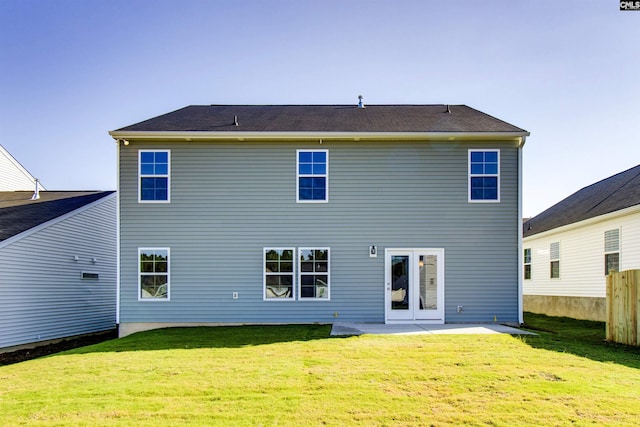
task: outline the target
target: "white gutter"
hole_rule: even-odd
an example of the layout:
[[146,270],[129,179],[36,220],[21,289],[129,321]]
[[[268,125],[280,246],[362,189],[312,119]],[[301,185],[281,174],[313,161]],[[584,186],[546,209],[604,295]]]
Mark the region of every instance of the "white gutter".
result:
[[177,141],[228,140],[262,140],[266,141],[279,140],[295,140],[306,139],[315,140],[319,139],[326,140],[352,140],[356,141],[365,140],[446,140],[450,141],[467,140],[507,140],[518,141],[522,144],[525,137],[529,136],[529,132],[319,132],[315,131],[311,132],[249,132],[227,131],[223,132],[207,131],[110,131],[109,133],[115,140],[132,140]]

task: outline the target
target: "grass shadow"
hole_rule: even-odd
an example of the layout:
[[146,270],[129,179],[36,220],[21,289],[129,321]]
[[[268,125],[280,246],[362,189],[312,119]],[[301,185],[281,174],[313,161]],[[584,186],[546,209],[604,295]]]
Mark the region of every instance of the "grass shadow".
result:
[[521,336],[521,340],[534,348],[544,349],[557,352],[568,353],[600,362],[614,363],[633,368],[640,369],[640,348],[606,341],[605,323],[592,321],[580,320],[564,317],[555,317],[525,312],[523,328],[536,332],[536,336]]
[[330,338],[331,325],[314,325],[263,325],[249,326],[179,327],[153,330],[136,333],[125,337],[67,351],[63,354],[85,354],[89,353],[147,351],[179,349],[218,348],[236,348],[265,345],[277,343],[316,340]]

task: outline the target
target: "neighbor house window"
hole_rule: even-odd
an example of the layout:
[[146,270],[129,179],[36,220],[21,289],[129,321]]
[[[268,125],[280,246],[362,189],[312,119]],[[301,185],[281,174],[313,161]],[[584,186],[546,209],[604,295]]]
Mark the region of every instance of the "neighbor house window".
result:
[[99,280],[99,273],[89,272],[82,272],[81,274],[81,278],[84,280]]
[[555,242],[550,244],[550,278],[560,278],[560,261],[559,242]]
[[468,197],[470,202],[498,202],[500,199],[500,184],[499,173],[500,167],[499,163],[500,155],[499,150],[469,150],[469,168]]
[[294,300],[294,248],[265,248],[263,256],[264,266],[264,299],[271,300]]
[[168,202],[170,199],[170,152],[167,150],[139,150],[139,201],[144,202]]
[[139,300],[169,300],[169,287],[170,283],[169,278],[169,255],[170,251],[169,248],[139,248]]
[[524,279],[528,279],[527,280],[531,279],[531,250],[530,248],[526,248],[525,250],[524,248]]
[[329,299],[330,269],[329,248],[300,248],[298,256],[299,262],[299,275],[300,299]]
[[605,271],[605,275],[607,275],[612,271],[619,271],[619,260],[620,256],[619,249],[619,228],[614,230],[606,231],[604,235]]
[[324,202],[328,201],[328,150],[297,150],[297,202]]

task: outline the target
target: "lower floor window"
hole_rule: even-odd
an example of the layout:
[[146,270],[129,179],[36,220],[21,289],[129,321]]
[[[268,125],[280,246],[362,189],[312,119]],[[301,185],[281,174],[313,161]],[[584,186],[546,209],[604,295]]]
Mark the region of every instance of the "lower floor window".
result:
[[293,300],[294,296],[294,248],[266,248],[264,251],[264,299]]
[[611,271],[615,271],[615,272],[619,271],[619,253],[607,253],[609,254],[605,254],[605,275],[608,275]]
[[299,248],[296,252],[296,248],[265,248],[263,253],[264,275],[264,299],[285,301],[318,299],[329,300],[330,282],[330,265],[329,248]]
[[299,267],[300,299],[329,299],[329,248],[317,249],[305,249],[299,249],[300,269]]
[[551,261],[550,264],[550,278],[559,278],[560,276],[560,268],[559,261]]
[[139,300],[169,300],[169,248],[139,248]]

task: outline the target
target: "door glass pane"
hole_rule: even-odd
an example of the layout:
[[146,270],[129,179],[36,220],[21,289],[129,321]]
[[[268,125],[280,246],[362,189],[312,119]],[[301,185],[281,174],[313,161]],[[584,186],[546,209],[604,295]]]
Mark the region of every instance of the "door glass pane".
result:
[[391,310],[408,310],[409,308],[409,275],[409,255],[401,255],[399,256],[392,256],[392,273]]
[[419,307],[422,310],[436,310],[438,305],[437,296],[437,255],[419,255],[420,296]]

